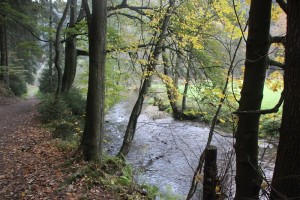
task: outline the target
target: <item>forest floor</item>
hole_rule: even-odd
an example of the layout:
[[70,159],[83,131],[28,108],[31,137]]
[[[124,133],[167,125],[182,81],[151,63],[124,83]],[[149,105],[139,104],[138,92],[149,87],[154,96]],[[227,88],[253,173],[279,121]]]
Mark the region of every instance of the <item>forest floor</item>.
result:
[[86,188],[80,181],[72,181],[66,184],[66,180],[71,176],[79,169],[78,165],[84,165],[84,162],[75,163],[77,168],[73,165],[65,165],[70,158],[72,152],[64,151],[58,148],[51,136],[50,132],[43,128],[37,119],[36,107],[40,101],[32,97],[25,100],[21,100],[4,98],[0,98],[0,190],[0,200],[10,199],[81,199],[112,199],[112,195],[104,190],[101,186],[96,186],[91,189]]

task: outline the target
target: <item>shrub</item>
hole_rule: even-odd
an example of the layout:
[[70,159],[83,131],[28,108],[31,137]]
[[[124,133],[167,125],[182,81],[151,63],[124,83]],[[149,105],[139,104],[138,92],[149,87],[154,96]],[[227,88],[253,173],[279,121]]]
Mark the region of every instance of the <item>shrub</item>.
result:
[[67,119],[67,118],[71,117],[71,109],[69,108],[67,103],[62,99],[56,99],[51,95],[49,94],[44,96],[42,102],[39,104],[38,109],[40,116],[41,121],[47,123],[57,120]]
[[62,96],[64,100],[68,105],[68,106],[71,110],[74,115],[82,115],[85,113],[85,109],[86,101],[82,96],[80,90],[77,88],[71,88],[71,90],[67,93],[63,94],[63,96]]
[[9,79],[9,86],[11,90],[14,94],[14,95],[19,96],[23,95],[23,94],[27,93],[27,85],[24,80],[21,74],[15,73],[17,74],[10,74]]
[[268,114],[261,117],[261,127],[260,132],[261,132],[260,136],[271,135],[271,136],[275,136],[279,135],[279,130],[281,122],[281,113],[271,113],[273,114]]
[[[56,73],[55,73],[50,76],[49,71],[49,69],[44,69],[41,74],[41,77],[38,79],[39,83],[39,90],[43,93],[45,94],[54,92],[56,88],[57,84],[57,77]],[[52,76],[52,88],[51,87],[50,82]]]

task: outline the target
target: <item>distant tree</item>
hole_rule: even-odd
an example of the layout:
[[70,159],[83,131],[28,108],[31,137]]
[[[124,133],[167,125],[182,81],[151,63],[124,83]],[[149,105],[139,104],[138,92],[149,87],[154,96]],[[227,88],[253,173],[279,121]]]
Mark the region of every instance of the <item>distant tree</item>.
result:
[[100,0],[92,0],[92,14],[89,8],[87,0],[83,0],[84,8],[87,17],[88,27],[89,55],[89,76],[86,109],[85,125],[82,139],[81,144],[82,149],[85,160],[90,161],[101,162],[102,156],[102,143],[104,131],[104,123],[105,77],[106,42],[107,20],[107,0],[98,1]]
[[271,199],[300,199],[300,111],[300,64],[299,60],[300,56],[300,2],[297,0],[287,0],[287,27],[286,44],[285,61],[284,84],[284,101],[282,118],[282,122],[279,131],[280,132],[279,143],[272,182]]
[[137,121],[142,109],[145,96],[147,93],[151,80],[151,78],[156,66],[164,44],[171,17],[174,11],[175,7],[175,0],[169,0],[168,8],[165,14],[161,20],[160,18],[160,27],[156,34],[157,36],[156,42],[153,49],[148,58],[148,62],[146,67],[145,74],[141,88],[138,94],[138,98],[131,113],[129,121],[126,129],[124,138],[123,143],[119,152],[117,156],[124,157],[129,153],[130,147],[134,137],[136,129]]
[[16,1],[9,0],[5,1],[0,1],[0,38],[1,60],[2,72],[1,79],[9,86],[9,73],[16,73],[16,70],[19,70],[18,74],[22,74],[21,79],[14,79],[14,81],[21,80],[31,84],[34,82],[34,75],[39,62],[41,61],[42,55],[42,50],[39,42],[40,38],[39,39],[40,32],[38,29],[38,22],[37,18],[41,15],[38,5],[30,0],[24,1]]

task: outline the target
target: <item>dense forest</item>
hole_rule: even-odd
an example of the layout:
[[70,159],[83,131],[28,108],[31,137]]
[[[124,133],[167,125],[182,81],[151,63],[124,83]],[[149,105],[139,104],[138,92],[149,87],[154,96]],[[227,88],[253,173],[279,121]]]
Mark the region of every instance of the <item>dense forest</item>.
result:
[[[1,115],[17,108],[16,97],[34,100],[38,112],[34,117],[42,129],[50,132],[52,145],[65,156],[59,168],[66,174],[61,182],[51,184],[56,186],[46,198],[79,199],[216,199],[300,199],[300,193],[300,95],[300,2],[296,0],[144,0],[108,0],[0,0],[0,103],[4,102],[0,110]],[[31,188],[33,177],[24,188],[29,188],[13,196],[2,190],[0,197],[4,199],[39,199]],[[0,147],[9,150],[11,145],[2,142]],[[68,196],[70,187],[78,190],[72,190],[74,197]],[[168,173],[161,170],[169,165]],[[6,133],[2,130],[0,141]],[[24,152],[30,149],[21,146]],[[146,177],[142,182],[138,177]],[[0,175],[0,182],[4,176]]]

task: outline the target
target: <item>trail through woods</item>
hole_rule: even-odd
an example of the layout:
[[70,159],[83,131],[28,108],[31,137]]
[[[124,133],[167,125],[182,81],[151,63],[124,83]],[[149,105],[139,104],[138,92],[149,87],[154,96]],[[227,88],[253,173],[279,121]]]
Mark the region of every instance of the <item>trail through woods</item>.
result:
[[78,170],[78,166],[85,164],[83,163],[76,163],[75,166],[63,167],[65,163],[70,157],[70,152],[62,151],[57,148],[49,132],[42,128],[37,119],[36,107],[39,102],[36,98],[30,98],[26,100],[12,101],[11,104],[0,102],[0,200],[10,199],[77,199],[81,197],[101,199],[111,199],[110,196],[99,187],[88,189],[83,188],[81,183],[77,181],[63,185],[65,180]]

